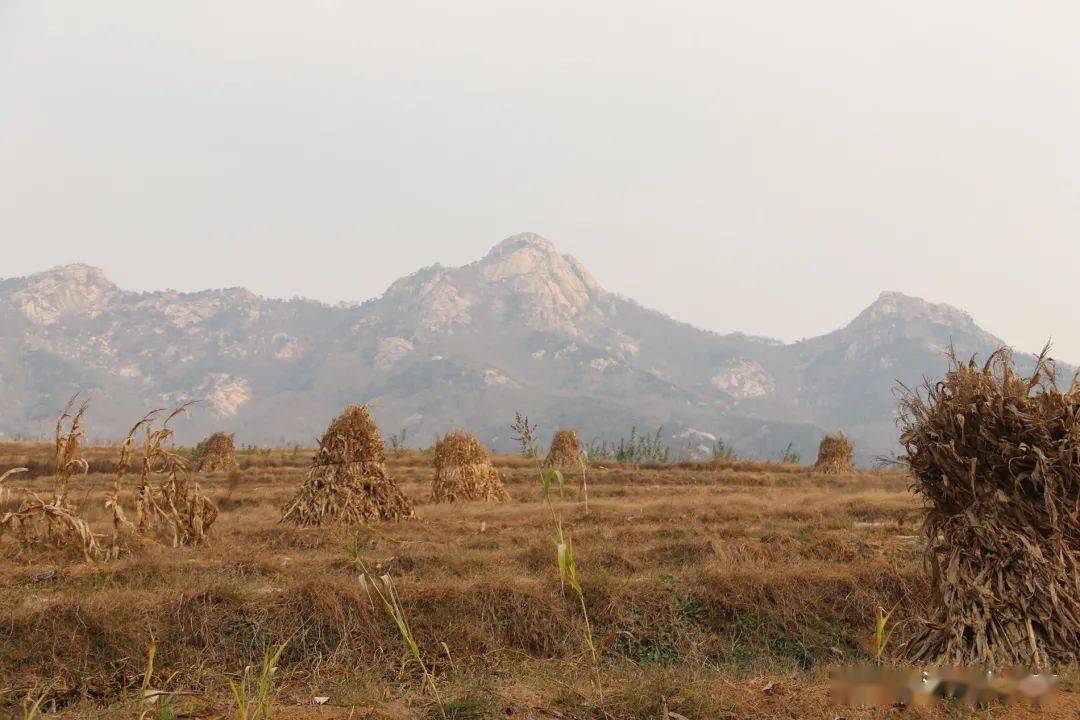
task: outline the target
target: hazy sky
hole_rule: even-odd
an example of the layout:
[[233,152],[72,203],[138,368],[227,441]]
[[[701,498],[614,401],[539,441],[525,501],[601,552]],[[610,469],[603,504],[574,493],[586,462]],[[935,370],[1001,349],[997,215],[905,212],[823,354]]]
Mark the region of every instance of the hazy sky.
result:
[[886,288],[966,308],[987,329],[1030,351],[1052,336],[1059,357],[1080,362],[1080,2],[994,1],[586,2],[421,2],[0,0],[0,276],[20,275],[75,260],[95,264],[129,289],[241,286],[272,296],[306,295],[330,301],[366,299],[423,264],[471,262],[506,235],[535,230],[584,262],[605,286],[698,326],[796,339],[842,326]]

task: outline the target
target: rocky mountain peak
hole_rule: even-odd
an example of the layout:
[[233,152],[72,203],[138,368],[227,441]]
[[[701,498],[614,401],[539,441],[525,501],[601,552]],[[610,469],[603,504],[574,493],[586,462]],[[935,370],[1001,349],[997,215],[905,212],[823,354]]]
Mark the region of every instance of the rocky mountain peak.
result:
[[881,292],[878,298],[845,327],[820,338],[827,342],[840,342],[845,348],[846,356],[850,359],[876,353],[885,346],[902,343],[911,348],[918,347],[939,354],[954,346],[965,351],[983,351],[1003,345],[1004,341],[979,327],[970,314],[948,304],[931,302],[895,291]]
[[559,254],[552,243],[543,237],[533,233],[522,233],[509,237],[498,244],[476,265],[483,280],[489,283],[507,283],[516,290],[527,294],[538,293],[545,296],[553,293],[568,305],[578,307],[603,295],[603,290],[584,266],[571,256]]
[[571,256],[559,254],[551,242],[536,233],[520,233],[507,238],[496,245],[479,261],[457,268],[431,266],[394,283],[381,299],[384,313],[412,317],[425,329],[432,331],[472,325],[477,316],[493,313],[500,322],[511,321],[535,330],[558,331],[577,336],[586,334],[581,321],[601,317],[606,294],[583,265]]
[[71,264],[53,268],[27,277],[9,296],[10,301],[30,319],[41,324],[53,324],[63,317],[83,315],[93,317],[104,311],[112,299],[120,293],[119,288],[111,282],[101,269],[83,264]]
[[488,253],[484,260],[492,259],[524,250],[529,250],[550,255],[557,255],[556,247],[550,241],[538,234],[530,232],[523,232],[511,236],[496,244]]
[[505,307],[514,309],[515,313],[526,325],[535,329],[556,330],[575,335],[583,333],[579,321],[583,318],[603,313],[598,303],[604,300],[606,294],[583,265],[571,256],[559,254],[551,242],[534,233],[522,233],[510,237],[499,243],[474,267],[484,292]]
[[860,314],[853,323],[885,320],[926,321],[942,325],[967,326],[975,326],[973,318],[966,312],[947,304],[931,302],[895,291],[885,291],[880,294],[876,301]]

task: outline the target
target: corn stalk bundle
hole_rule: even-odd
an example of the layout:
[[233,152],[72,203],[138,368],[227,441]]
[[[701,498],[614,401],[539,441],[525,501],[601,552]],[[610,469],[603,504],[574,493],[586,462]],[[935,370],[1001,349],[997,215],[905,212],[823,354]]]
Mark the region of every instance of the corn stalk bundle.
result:
[[847,437],[840,433],[824,437],[819,446],[818,457],[814,467],[819,472],[825,474],[846,474],[854,472],[852,459],[854,446]]
[[[42,543],[58,548],[76,548],[88,562],[103,557],[103,552],[89,526],[68,501],[69,486],[74,475],[85,475],[89,469],[88,463],[79,454],[80,443],[83,436],[82,421],[88,406],[84,403],[74,410],[76,395],[58,416],[55,425],[54,462],[54,484],[52,496],[48,501],[33,493],[16,510],[5,512],[0,519],[0,536],[9,533],[15,535],[25,544]],[[19,470],[6,472],[0,479],[0,493],[3,493],[3,481]]]
[[925,497],[926,562],[935,592],[930,609],[904,650],[912,660],[1003,667],[1045,668],[1075,663],[1080,655],[1080,386],[1075,381],[1066,393],[1056,388],[1053,362],[1043,352],[1030,379],[1016,374],[1008,350],[995,352],[983,367],[951,359],[946,379],[917,391],[900,389],[901,440],[914,480],[913,489]]
[[544,463],[545,467],[554,468],[564,471],[571,471],[583,472],[584,466],[581,443],[576,430],[572,429],[559,429],[554,435]]
[[233,435],[222,432],[215,432],[196,447],[196,472],[230,471],[238,469],[234,439]]
[[446,435],[436,443],[433,460],[434,474],[432,485],[432,497],[435,502],[451,502],[475,500],[487,502],[498,502],[510,500],[498,472],[491,463],[487,451],[472,433],[462,430],[457,430]]
[[306,479],[292,500],[284,507],[281,521],[305,525],[320,525],[331,521],[353,524],[376,520],[398,520],[412,517],[414,508],[388,473],[385,464],[385,449],[379,430],[365,406],[350,405],[328,428],[321,439]]

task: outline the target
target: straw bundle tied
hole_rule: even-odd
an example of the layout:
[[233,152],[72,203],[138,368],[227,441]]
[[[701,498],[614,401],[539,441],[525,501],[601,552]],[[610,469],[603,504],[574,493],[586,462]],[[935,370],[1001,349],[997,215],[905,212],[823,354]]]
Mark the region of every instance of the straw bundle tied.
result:
[[855,472],[852,460],[853,452],[853,445],[849,439],[842,434],[826,435],[820,443],[818,457],[814,467],[818,471],[825,474],[845,474]]
[[216,432],[211,435],[198,446],[196,454],[196,468],[197,472],[229,471],[236,470],[238,466],[236,458],[236,453],[233,435],[222,432]]
[[900,404],[904,457],[914,476],[914,490],[926,497],[926,561],[936,595],[919,632],[906,644],[906,654],[915,661],[975,664],[996,668],[1013,666],[1042,669],[1076,662],[1080,653],[1080,386],[1075,381],[1066,393],[1055,387],[1053,361],[1041,354],[1030,379],[1016,374],[1009,351],[1001,348],[981,368],[972,361],[962,365],[952,354],[946,379],[919,391],[902,390]]
[[559,430],[554,434],[544,465],[548,467],[562,470],[579,472],[583,469],[584,463],[580,440],[575,429],[564,428]]
[[328,428],[321,439],[307,477],[294,498],[284,509],[282,520],[303,525],[317,525],[327,522],[361,523],[372,520],[397,520],[414,516],[412,506],[388,473],[385,464],[385,448],[378,429],[365,406],[350,405]]
[[510,500],[498,472],[491,463],[487,451],[472,433],[462,430],[458,430],[444,436],[436,443],[433,462],[435,471],[432,486],[432,497],[435,502],[450,502],[474,500],[496,502]]

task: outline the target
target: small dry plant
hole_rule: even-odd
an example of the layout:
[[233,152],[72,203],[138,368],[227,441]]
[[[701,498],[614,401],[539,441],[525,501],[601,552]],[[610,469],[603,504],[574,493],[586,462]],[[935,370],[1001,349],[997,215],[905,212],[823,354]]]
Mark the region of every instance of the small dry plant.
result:
[[564,529],[562,519],[556,512],[550,498],[552,486],[557,485],[561,491],[565,481],[562,472],[554,468],[549,468],[541,472],[541,477],[544,501],[550,513],[554,528],[554,541],[557,551],[557,562],[562,590],[569,586],[578,600],[585,626],[584,638],[591,657],[596,687],[602,698],[603,691],[600,676],[600,653],[594,640],[582,586],[578,578],[571,539]]
[[264,652],[264,656],[256,677],[253,666],[245,667],[238,682],[229,682],[235,705],[232,720],[268,720],[271,716],[273,703],[277,694],[274,684],[274,679],[279,661],[287,644],[268,646]]
[[448,719],[445,706],[438,691],[434,674],[424,659],[413,634],[394,586],[391,576],[387,573],[377,577],[371,573],[356,552],[352,551],[353,559],[360,571],[359,580],[374,608],[374,598],[377,598],[386,613],[393,621],[406,646],[408,653],[419,667],[434,696],[443,720]]
[[873,651],[875,662],[879,665],[883,663],[885,652],[892,634],[895,629],[895,624],[889,625],[892,616],[899,605],[897,602],[887,613],[882,605],[877,605],[875,612],[875,621],[873,641]]
[[523,457],[528,458],[534,458],[538,456],[539,450],[535,435],[537,428],[537,424],[530,424],[528,416],[516,411],[515,416],[515,422],[509,428],[515,433],[512,437],[520,446],[520,452]]
[[[77,396],[73,396],[57,418],[55,426],[54,461],[54,484],[52,498],[45,499],[34,493],[15,510],[6,512],[0,520],[0,537],[7,532],[17,536],[24,545],[41,544],[56,548],[73,548],[78,550],[87,561],[101,559],[103,552],[89,526],[79,515],[68,499],[70,484],[75,475],[85,475],[89,468],[88,463],[79,454],[80,442],[84,435],[82,423],[87,407],[84,402],[75,408]],[[4,474],[0,479],[0,494],[2,494],[3,481],[19,469]]]
[[27,696],[20,705],[22,720],[38,720],[42,717],[41,712],[41,708],[47,696],[47,692],[41,694],[36,700],[32,700],[31,696]]

